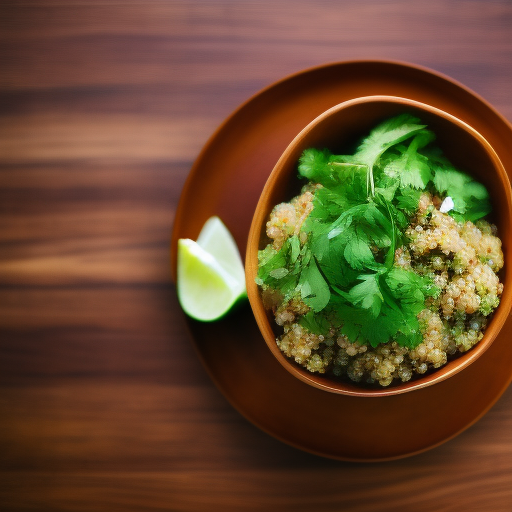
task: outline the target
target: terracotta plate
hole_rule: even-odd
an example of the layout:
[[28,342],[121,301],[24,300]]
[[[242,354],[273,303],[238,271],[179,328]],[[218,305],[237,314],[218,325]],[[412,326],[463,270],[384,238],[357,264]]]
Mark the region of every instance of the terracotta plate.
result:
[[[193,343],[211,378],[236,409],[254,424],[275,437],[298,448],[324,456],[345,460],[370,461],[403,457],[429,449],[455,436],[479,419],[499,398],[512,379],[512,346],[509,333],[512,329],[512,317],[508,318],[502,332],[481,358],[462,372],[439,384],[402,395],[375,398],[342,396],[314,388],[293,377],[274,358],[259,332],[248,304],[219,323],[203,324],[188,320]],[[243,256],[253,212],[265,182],[280,155],[297,133],[323,111],[343,101],[363,95],[396,95],[427,103],[453,114],[474,127],[493,145],[510,177],[512,168],[512,126],[488,104],[469,90],[445,77],[425,69],[395,62],[356,61],[322,66],[293,75],[265,89],[245,103],[226,120],[208,142],[196,161],[183,190],[175,220],[171,246],[172,272],[175,278],[176,239],[184,237],[196,238],[204,222],[212,215],[219,215],[234,235]],[[505,250],[511,245],[511,240],[504,240]]]

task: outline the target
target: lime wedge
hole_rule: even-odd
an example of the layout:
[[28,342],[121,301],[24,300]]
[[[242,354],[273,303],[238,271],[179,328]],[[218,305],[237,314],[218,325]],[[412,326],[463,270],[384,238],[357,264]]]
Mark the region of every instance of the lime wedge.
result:
[[231,234],[219,217],[213,216],[206,221],[197,239],[197,243],[214,257],[227,272],[240,281],[245,281],[245,275],[244,266],[236,242]]
[[241,300],[246,297],[245,274],[241,258],[233,238],[227,229],[218,218],[208,220],[201,232],[197,242],[190,239],[178,239],[177,268],[177,292],[180,303],[185,312],[194,319],[206,322],[217,320],[225,315]]

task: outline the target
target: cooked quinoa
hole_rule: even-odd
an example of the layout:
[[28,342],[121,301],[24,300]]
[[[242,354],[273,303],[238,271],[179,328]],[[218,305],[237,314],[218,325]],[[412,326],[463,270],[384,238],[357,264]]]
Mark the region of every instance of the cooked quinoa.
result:
[[271,311],[280,330],[275,342],[284,354],[309,371],[376,386],[405,382],[441,367],[451,358],[468,351],[479,342],[503,292],[499,276],[504,260],[496,226],[486,220],[492,209],[490,195],[484,184],[454,166],[433,142],[437,137],[422,121],[406,112],[376,125],[351,154],[334,154],[330,149],[307,148],[298,160],[298,178],[308,180],[301,193],[290,201],[275,206],[265,227],[270,243],[258,253],[259,265],[256,281],[260,285],[264,306]]
[[[405,233],[409,243],[395,250],[394,265],[431,278],[441,292],[435,297],[428,297],[423,310],[418,315],[422,341],[412,349],[391,341],[375,347],[357,342],[351,343],[347,337],[332,327],[324,336],[310,332],[298,322],[310,309],[298,295],[283,303],[281,292],[262,284],[262,296],[265,307],[273,311],[276,323],[283,328],[276,341],[278,346],[285,355],[310,371],[340,377],[347,377],[352,381],[387,386],[394,382],[406,382],[417,376],[445,365],[449,359],[470,349],[481,340],[490,316],[499,303],[503,288],[498,276],[504,260],[496,226],[485,220],[458,222],[448,214],[440,212],[441,200],[425,191],[419,201],[419,206]],[[299,235],[301,245],[307,242],[307,234],[299,230],[313,208],[314,191],[322,185],[309,184],[290,202],[276,205],[266,226],[266,233],[275,249],[279,250],[290,236]]]

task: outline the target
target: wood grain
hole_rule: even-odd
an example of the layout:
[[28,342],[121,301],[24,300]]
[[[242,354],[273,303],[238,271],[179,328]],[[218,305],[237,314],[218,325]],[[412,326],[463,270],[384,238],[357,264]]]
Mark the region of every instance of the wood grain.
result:
[[290,73],[328,62],[365,58],[404,60],[447,73],[484,97],[507,118],[512,121],[512,5],[509,1],[439,0],[420,2],[362,0],[358,3],[322,1],[111,1],[3,1],[0,10],[0,433],[0,509],[12,511],[67,510],[169,510],[183,512],[209,510],[348,510],[356,512],[404,510],[479,511],[510,512],[512,508],[512,393],[510,388],[486,416],[458,437],[426,453],[398,461],[376,464],[353,464],[324,459],[287,446],[259,430],[236,412],[210,381],[193,350],[169,274],[169,239],[180,192],[194,159],[212,132],[238,105],[265,86]]

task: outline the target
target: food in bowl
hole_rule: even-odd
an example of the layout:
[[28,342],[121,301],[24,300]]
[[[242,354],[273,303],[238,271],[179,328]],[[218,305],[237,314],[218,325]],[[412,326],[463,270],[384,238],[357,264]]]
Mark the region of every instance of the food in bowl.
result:
[[286,356],[311,372],[380,387],[407,381],[443,366],[452,358],[469,350],[479,342],[504,289],[498,275],[504,260],[496,228],[488,219],[492,204],[485,186],[452,165],[435,145],[435,134],[416,117],[402,113],[375,126],[352,154],[336,155],[323,148],[305,149],[298,163],[298,175],[307,181],[300,194],[274,207],[265,228],[271,243],[258,253],[257,281],[265,308],[272,311],[275,321],[283,329],[276,339],[277,346]]

